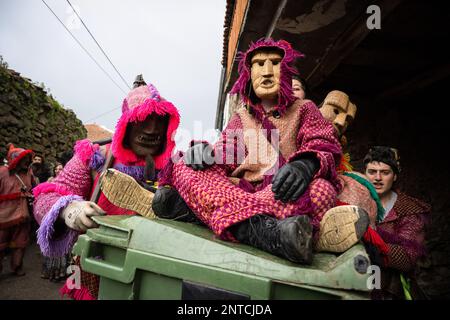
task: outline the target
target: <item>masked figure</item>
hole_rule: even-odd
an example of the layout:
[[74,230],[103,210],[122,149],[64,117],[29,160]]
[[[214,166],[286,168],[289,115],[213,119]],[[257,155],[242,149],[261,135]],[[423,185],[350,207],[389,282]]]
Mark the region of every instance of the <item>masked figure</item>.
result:
[[31,160],[33,154],[32,150],[26,150],[21,148],[17,148],[10,144],[7,155],[8,166],[0,166],[0,274],[2,271],[2,264],[6,249],[11,249],[11,269],[14,275],[19,276],[25,275],[23,268],[23,259],[26,248],[29,242],[30,226],[31,190],[34,179],[30,168]]
[[[155,217],[150,207],[154,194],[146,190],[145,186],[153,185],[160,170],[167,164],[175,145],[173,136],[180,122],[179,113],[173,104],[162,98],[154,86],[150,84],[134,88],[123,101],[122,114],[118,121],[114,135],[110,144],[103,146],[96,145],[87,140],[78,141],[75,146],[73,158],[66,164],[62,172],[50,183],[41,184],[33,190],[36,199],[34,214],[40,225],[38,232],[38,242],[44,255],[49,257],[62,256],[70,252],[80,233],[97,226],[91,217],[97,215],[114,215],[139,214],[149,217]],[[76,299],[95,299],[98,291],[98,277],[82,272],[82,289],[70,289],[65,286],[62,292]],[[99,182],[102,187],[97,203],[88,201]],[[113,159],[112,168],[102,173],[101,170],[112,153]]]
[[[335,204],[340,185],[337,179],[336,166],[341,157],[341,149],[332,125],[323,118],[314,103],[308,100],[298,100],[293,96],[292,87],[293,63],[301,54],[295,51],[288,42],[269,39],[253,43],[247,52],[241,55],[238,79],[231,93],[239,93],[245,106],[237,111],[228,124],[214,148],[206,142],[194,142],[181,161],[174,163],[162,178],[162,182],[175,188],[159,188],[155,195],[153,206],[156,215],[165,218],[177,218],[175,212],[182,214],[187,210],[174,210],[172,199],[177,199],[177,190],[186,203],[188,208],[221,238],[245,243],[294,262],[308,264],[312,262],[312,250],[342,252],[357,242],[362,235],[368,223],[367,214],[354,206],[343,206],[330,210]],[[335,219],[343,215],[346,219]]]

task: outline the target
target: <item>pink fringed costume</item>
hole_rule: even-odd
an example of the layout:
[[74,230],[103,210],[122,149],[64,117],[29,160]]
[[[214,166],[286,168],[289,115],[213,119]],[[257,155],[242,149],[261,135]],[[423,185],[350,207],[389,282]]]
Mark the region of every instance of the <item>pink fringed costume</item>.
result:
[[[334,133],[333,125],[324,119],[313,102],[296,100],[292,94],[291,79],[294,70],[291,66],[294,60],[302,54],[297,52],[285,41],[261,40],[251,45],[246,53],[241,55],[239,69],[240,75],[231,93],[239,93],[246,106],[236,112],[223,132],[218,142],[214,147],[216,163],[211,167],[203,171],[195,171],[185,165],[183,160],[176,162],[163,180],[176,188],[187,204],[203,222],[222,238],[234,239],[227,229],[237,223],[259,214],[271,215],[281,219],[289,216],[306,214],[311,216],[316,232],[324,212],[336,205],[336,196],[341,186],[337,179],[336,166],[341,157],[341,147]],[[249,90],[251,86],[249,57],[257,48],[276,48],[284,52],[281,67],[280,92],[278,96],[278,104],[271,112],[265,113],[262,106],[251,99]],[[286,163],[311,154],[315,155],[320,163],[320,168],[305,192],[295,203],[285,203],[274,199],[271,182],[278,169]],[[278,132],[278,137],[273,138],[271,132]]]
[[[63,171],[51,182],[38,185],[33,191],[35,197],[34,210],[34,215],[40,226],[38,233],[38,243],[44,255],[50,257],[62,256],[70,252],[79,235],[77,231],[67,228],[64,223],[58,219],[62,210],[75,200],[89,200],[105,161],[106,150],[111,150],[114,157],[114,168],[133,177],[138,181],[144,181],[144,173],[145,159],[137,157],[132,151],[123,145],[128,123],[144,121],[146,117],[154,113],[158,115],[168,115],[169,119],[166,137],[166,145],[162,154],[154,157],[155,168],[157,172],[161,170],[169,160],[175,145],[173,138],[180,121],[179,113],[175,106],[161,97],[155,87],[151,85],[145,85],[132,90],[124,100],[122,108],[122,114],[117,124],[112,143],[106,146],[105,150],[87,140],[78,141],[75,146],[73,158],[67,163]],[[69,290],[64,287],[62,293],[67,293],[76,299],[86,299],[95,298],[98,290],[98,283],[90,278],[95,276],[82,272],[82,290]],[[125,214],[135,214],[135,212],[114,206],[102,193],[97,204],[110,215]]]

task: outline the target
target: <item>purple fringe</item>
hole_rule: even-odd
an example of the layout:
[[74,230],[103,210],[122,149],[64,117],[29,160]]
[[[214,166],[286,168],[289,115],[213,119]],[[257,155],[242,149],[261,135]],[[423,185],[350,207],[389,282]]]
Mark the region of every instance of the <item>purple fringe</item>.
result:
[[240,52],[238,55],[238,59],[240,60],[238,68],[239,72],[239,77],[235,83],[230,94],[239,93],[246,104],[252,105],[250,98],[250,80],[251,78],[249,57],[256,49],[265,48],[277,48],[283,51],[284,55],[281,64],[280,93],[278,97],[278,104],[277,108],[282,116],[285,112],[287,107],[291,105],[296,99],[293,95],[292,88],[292,75],[297,74],[293,64],[297,58],[305,56],[291,47],[287,41],[283,40],[276,41],[272,39],[260,39],[255,43],[251,43],[249,49],[244,53]]
[[142,166],[127,166],[123,164],[119,163],[114,165],[114,169],[115,169],[132,177],[136,180],[139,181],[144,181],[144,167]]
[[78,237],[79,233],[76,231],[68,228],[64,235],[57,239],[53,239],[54,233],[54,224],[58,218],[62,209],[66,208],[73,200],[84,200],[81,196],[76,195],[62,196],[52,207],[42,220],[41,224],[37,232],[37,242],[40,247],[42,254],[47,257],[61,257],[69,253]]
[[169,160],[162,170],[159,172],[158,177],[158,186],[173,185],[172,176],[173,169],[174,163],[171,157]]
[[96,150],[91,158],[89,165],[90,168],[96,170],[96,171],[100,171],[102,168],[104,164],[106,159],[105,158],[101,153],[100,150]]

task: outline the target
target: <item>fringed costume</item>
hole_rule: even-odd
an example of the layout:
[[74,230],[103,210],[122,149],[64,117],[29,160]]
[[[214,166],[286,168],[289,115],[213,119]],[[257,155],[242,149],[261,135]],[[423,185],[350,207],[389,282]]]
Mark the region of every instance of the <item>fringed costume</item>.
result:
[[[175,145],[173,136],[180,122],[180,117],[177,109],[173,104],[163,99],[152,85],[137,87],[131,91],[123,102],[122,115],[117,124],[112,143],[106,146],[105,150],[87,140],[78,141],[75,146],[73,158],[67,163],[63,170],[52,182],[41,184],[34,189],[35,203],[34,215],[40,226],[38,233],[38,240],[42,253],[46,256],[62,256],[70,252],[79,235],[77,231],[67,228],[59,218],[61,212],[74,200],[89,200],[97,182],[108,152],[112,152],[114,159],[113,168],[129,175],[139,181],[144,181],[145,160],[139,157],[123,145],[128,124],[143,121],[151,114],[168,115],[169,119],[166,137],[166,145],[163,153],[154,157],[156,173],[163,168],[169,160]],[[98,277],[82,272],[82,289],[69,289],[65,285],[61,292],[70,296],[75,299],[97,299],[98,285]],[[109,215],[125,215],[136,214],[136,212],[118,207],[111,203],[102,193],[97,204]]]

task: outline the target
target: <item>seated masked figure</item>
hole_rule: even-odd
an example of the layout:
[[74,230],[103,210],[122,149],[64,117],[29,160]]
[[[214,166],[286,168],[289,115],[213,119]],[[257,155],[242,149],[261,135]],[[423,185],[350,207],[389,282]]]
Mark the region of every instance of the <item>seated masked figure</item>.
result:
[[[154,217],[151,205],[154,194],[141,186],[152,185],[158,173],[168,162],[175,144],[172,137],[180,122],[179,114],[175,106],[161,97],[155,87],[151,84],[138,86],[131,91],[123,101],[122,114],[117,123],[115,132],[111,143],[102,147],[87,140],[78,141],[74,148],[74,156],[66,165],[61,173],[50,183],[41,184],[33,190],[35,198],[34,216],[40,225],[38,232],[38,243],[44,256],[51,257],[61,257],[70,252],[80,233],[84,233],[87,229],[97,227],[91,216],[100,215],[122,215],[139,214],[149,217]],[[70,289],[65,286],[62,291],[76,299],[95,299],[98,292],[98,278],[82,271],[81,281],[82,289]],[[98,184],[102,186],[97,203],[89,201]],[[107,160],[111,160],[111,169],[101,173]],[[127,190],[126,195],[122,190]]]
[[[352,171],[352,167],[350,163],[350,155],[345,152],[337,169],[338,175],[338,179],[342,187],[341,191],[338,195],[338,204],[348,204],[355,205],[364,209],[369,215],[372,227],[374,225],[377,215],[383,214],[383,209],[374,188],[364,175],[357,172]],[[334,129],[343,149],[347,148],[347,139],[344,134],[351,123],[355,120],[357,109],[356,105],[350,101],[349,97],[346,93],[336,90],[329,92],[321,105],[319,110],[324,118],[333,124]]]
[[[302,54],[293,49],[285,40],[276,41],[269,39],[256,41],[241,57],[238,79],[231,93],[239,93],[244,105],[232,117],[214,148],[205,142],[194,142],[181,160],[173,164],[161,181],[174,188],[158,188],[153,203],[153,208],[156,215],[163,218],[175,218],[190,210],[219,237],[247,244],[294,262],[308,264],[312,262],[313,247],[319,251],[343,252],[359,240],[367,226],[368,221],[367,214],[354,206],[345,206],[333,209],[340,186],[335,168],[341,157],[341,148],[333,130],[333,126],[321,116],[317,107],[312,101],[295,99],[292,92],[293,61]],[[173,200],[178,198],[178,192],[187,204],[184,211],[173,206]],[[348,219],[334,219],[337,215],[346,216]]]

